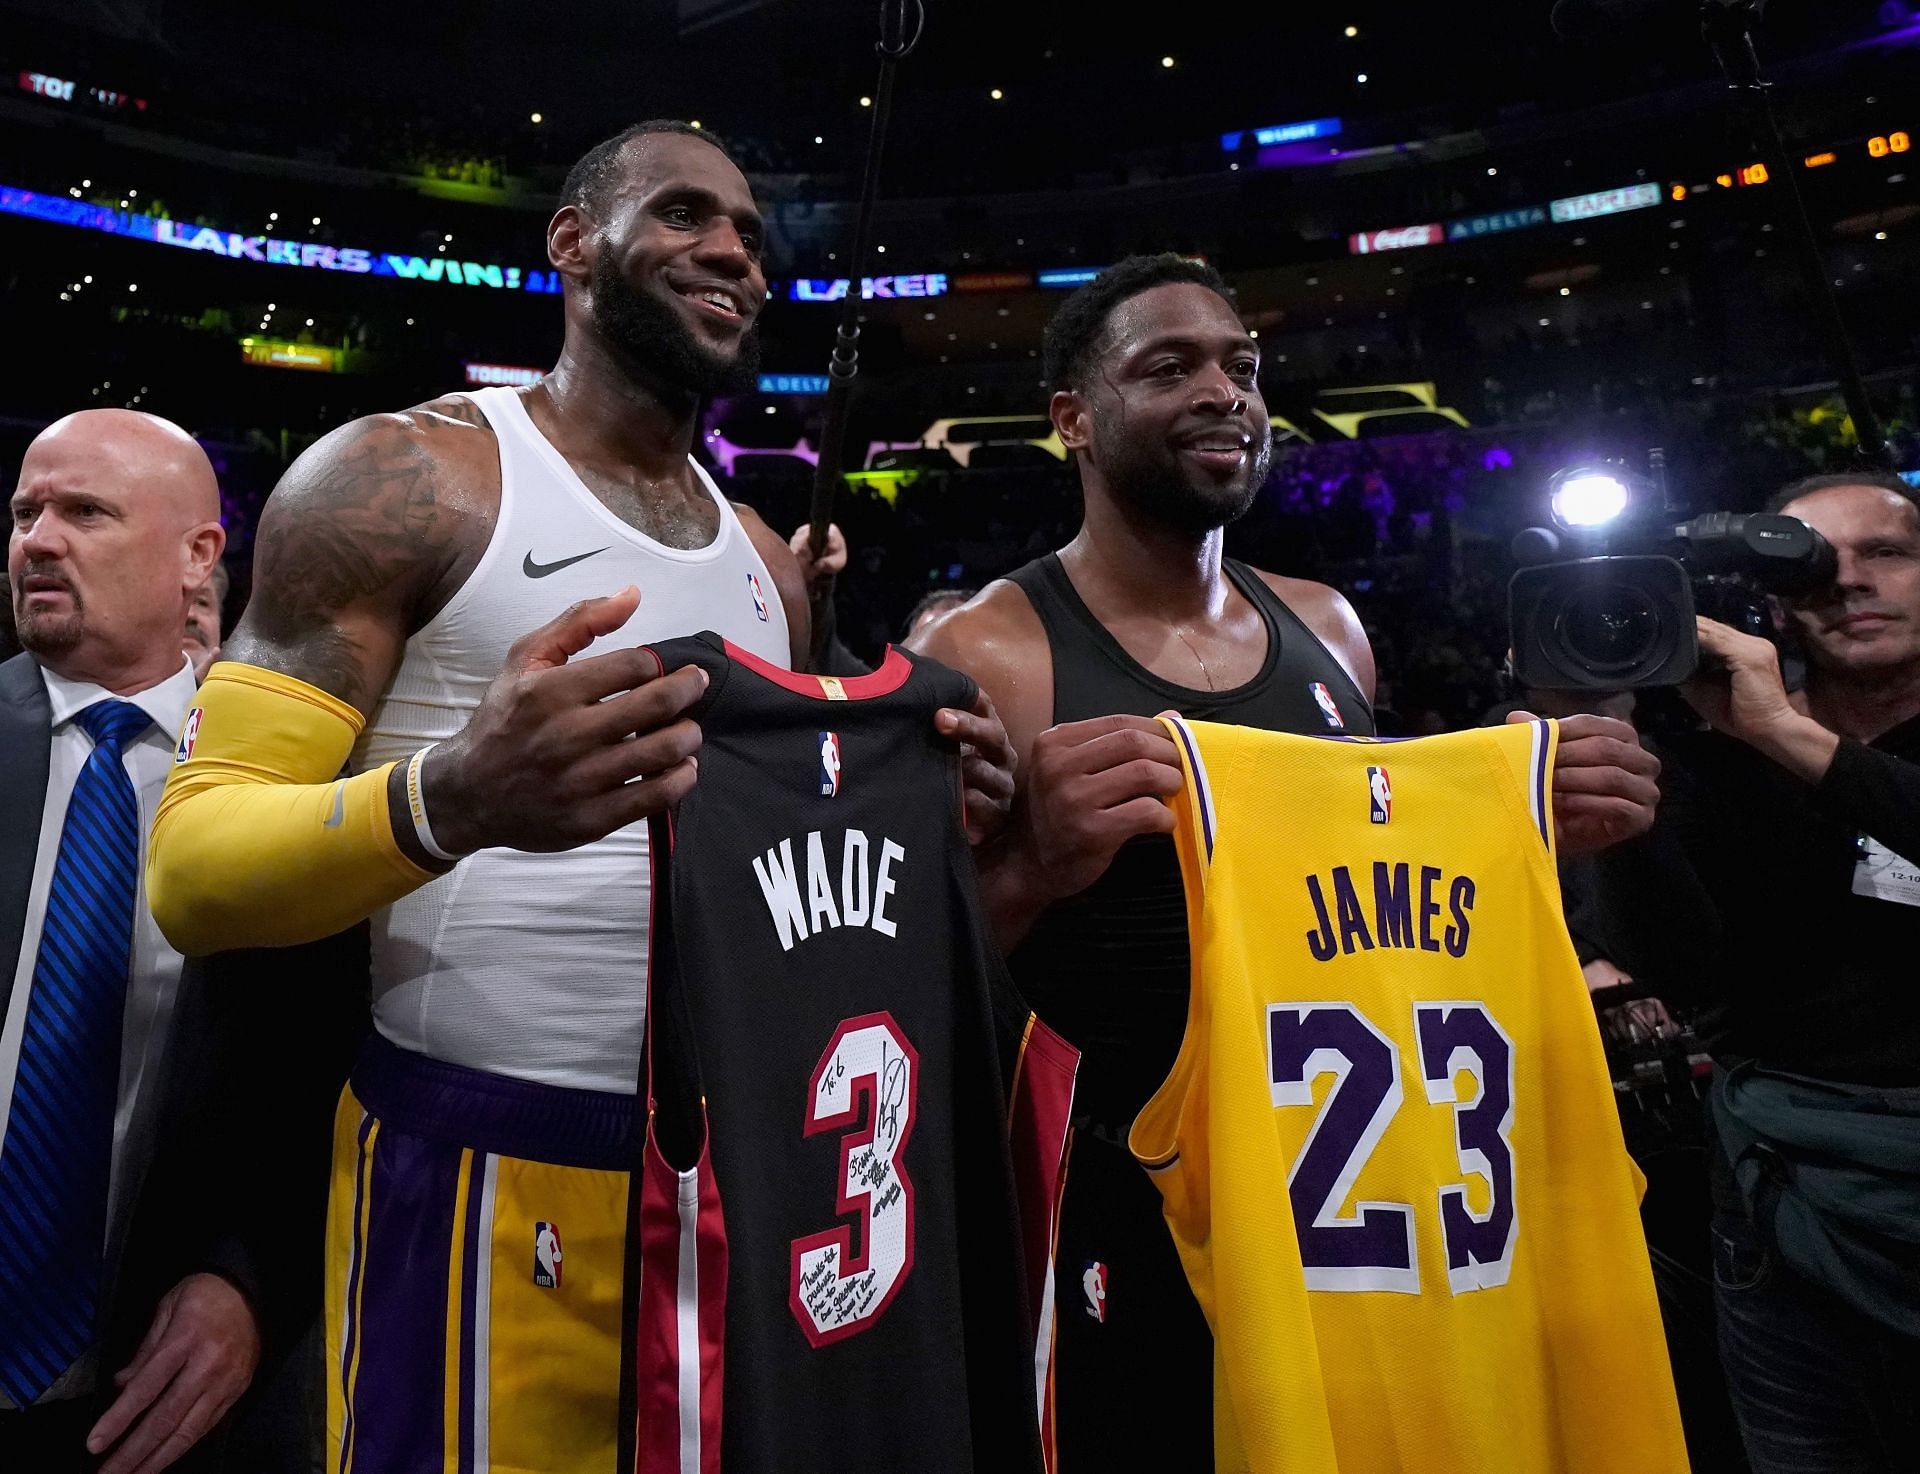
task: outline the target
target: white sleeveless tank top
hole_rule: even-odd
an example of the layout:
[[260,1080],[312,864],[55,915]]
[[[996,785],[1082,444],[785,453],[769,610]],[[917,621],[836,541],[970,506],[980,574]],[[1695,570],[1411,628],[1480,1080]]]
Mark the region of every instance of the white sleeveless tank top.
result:
[[[649,834],[643,821],[569,853],[482,850],[372,918],[372,976],[375,1025],[395,1045],[451,1063],[541,1083],[630,1094],[635,1086],[643,1029],[649,934]],[[730,506],[697,463],[694,469],[720,509],[714,542],[693,551],[667,547],[621,521],[593,494],[530,419],[516,390],[490,387],[470,394],[496,433],[501,469],[498,519],[486,551],[459,591],[406,645],[400,666],[354,749],[355,772],[398,759],[462,729],[518,639],[580,601],[636,585],[643,597],[632,621],[579,656],[711,629],[783,669],[790,664],[789,628],[771,576]]]

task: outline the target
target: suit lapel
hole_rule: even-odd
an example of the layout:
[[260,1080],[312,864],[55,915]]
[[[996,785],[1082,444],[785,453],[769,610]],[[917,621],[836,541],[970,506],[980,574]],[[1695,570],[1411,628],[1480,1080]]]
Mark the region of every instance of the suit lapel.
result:
[[30,655],[22,654],[0,665],[0,1018],[5,1018],[14,984],[43,816],[51,743],[51,709],[39,667]]

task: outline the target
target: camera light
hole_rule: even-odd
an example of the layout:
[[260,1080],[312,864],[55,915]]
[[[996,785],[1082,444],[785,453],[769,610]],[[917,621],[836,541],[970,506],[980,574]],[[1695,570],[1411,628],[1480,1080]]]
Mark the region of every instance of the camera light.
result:
[[1628,486],[1617,476],[1603,471],[1583,470],[1570,473],[1556,485],[1551,494],[1551,507],[1554,518],[1562,526],[1569,529],[1598,527],[1614,520],[1626,510],[1629,500]]

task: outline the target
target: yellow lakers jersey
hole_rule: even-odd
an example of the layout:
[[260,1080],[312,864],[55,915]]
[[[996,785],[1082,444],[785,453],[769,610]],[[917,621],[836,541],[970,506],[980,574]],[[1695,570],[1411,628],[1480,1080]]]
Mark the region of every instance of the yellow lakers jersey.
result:
[[1265,1474],[1668,1474],[1688,1468],[1637,1203],[1644,1183],[1626,1154],[1597,1028],[1561,913],[1548,796],[1558,729],[1541,721],[1398,743],[1302,737],[1164,718],[1188,777],[1175,805],[1194,967],[1186,1035],[1171,1074],[1132,1126],[1131,1148],[1154,1175],[1191,1284],[1215,1332],[1217,1468]]

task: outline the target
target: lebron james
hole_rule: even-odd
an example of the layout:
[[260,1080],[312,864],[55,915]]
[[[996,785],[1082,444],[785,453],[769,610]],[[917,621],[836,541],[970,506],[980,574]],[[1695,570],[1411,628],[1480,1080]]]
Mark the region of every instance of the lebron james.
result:
[[[328,1238],[329,1466],[406,1474],[426,1470],[603,1471],[615,1465],[627,1162],[647,979],[647,816],[673,804],[696,780],[700,731],[684,714],[706,684],[698,667],[656,675],[640,644],[710,628],[768,661],[799,664],[808,648],[806,597],[792,553],[754,514],[730,505],[689,455],[701,399],[754,380],[763,229],[746,180],[714,140],[682,123],[640,124],[590,151],[572,170],[546,242],[564,289],[565,344],[553,372],[530,390],[488,389],[350,423],[320,441],[291,467],[261,517],[253,600],[190,715],[153,837],[148,887],[159,923],[185,953],[296,943],[371,917],[375,1036],[339,1105]],[[969,827],[989,825],[1013,789],[1004,731],[986,704],[935,719],[967,751]]]

